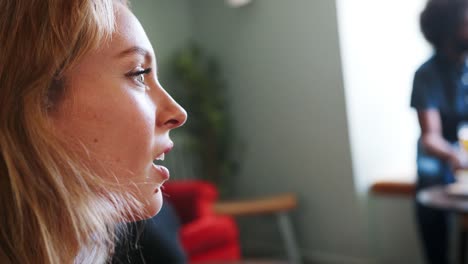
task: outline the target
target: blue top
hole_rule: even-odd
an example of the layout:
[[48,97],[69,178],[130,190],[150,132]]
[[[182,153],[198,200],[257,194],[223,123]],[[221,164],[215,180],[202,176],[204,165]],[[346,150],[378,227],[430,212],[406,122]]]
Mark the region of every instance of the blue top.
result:
[[452,143],[457,142],[457,128],[460,122],[468,120],[468,61],[461,65],[455,65],[440,55],[435,55],[418,68],[414,76],[413,89],[411,97],[411,106],[417,110],[435,109],[439,110],[441,116],[443,137],[448,141]]

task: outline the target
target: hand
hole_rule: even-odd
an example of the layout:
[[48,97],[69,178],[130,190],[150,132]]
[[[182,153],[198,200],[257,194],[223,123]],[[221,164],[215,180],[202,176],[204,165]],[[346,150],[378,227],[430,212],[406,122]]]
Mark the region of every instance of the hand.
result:
[[453,154],[449,160],[449,162],[454,172],[455,171],[460,170],[464,170],[468,169],[468,152],[461,148],[456,148],[458,149],[455,149]]

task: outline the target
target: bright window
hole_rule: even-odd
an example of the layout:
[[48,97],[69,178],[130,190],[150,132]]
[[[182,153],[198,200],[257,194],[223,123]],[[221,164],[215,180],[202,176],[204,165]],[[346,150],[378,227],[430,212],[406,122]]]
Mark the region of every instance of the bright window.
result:
[[430,56],[431,50],[419,31],[419,14],[424,6],[425,0],[399,1],[375,0],[337,0],[339,30],[349,129],[355,179],[358,190],[362,192],[373,182],[380,179],[390,179],[413,180],[415,175],[416,142],[419,132],[416,114],[409,106],[413,75],[418,66]]

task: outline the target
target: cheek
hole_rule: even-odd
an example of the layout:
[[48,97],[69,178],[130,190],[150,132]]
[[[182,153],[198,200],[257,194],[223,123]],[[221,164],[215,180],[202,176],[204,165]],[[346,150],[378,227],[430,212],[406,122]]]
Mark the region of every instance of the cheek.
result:
[[152,161],[152,151],[155,122],[154,115],[149,104],[132,100],[127,101],[121,100],[120,105],[115,105],[110,111],[95,109],[96,118],[88,124],[89,130],[88,141],[97,156],[112,165],[135,174],[141,174],[143,169]]
[[151,160],[155,122],[154,105],[143,96],[133,95],[129,92],[110,96],[76,96],[73,101],[73,105],[66,107],[67,114],[62,114],[58,120],[58,126],[76,147],[83,146],[96,170],[100,173],[104,170],[109,172],[121,179],[128,179],[141,174],[143,170]]

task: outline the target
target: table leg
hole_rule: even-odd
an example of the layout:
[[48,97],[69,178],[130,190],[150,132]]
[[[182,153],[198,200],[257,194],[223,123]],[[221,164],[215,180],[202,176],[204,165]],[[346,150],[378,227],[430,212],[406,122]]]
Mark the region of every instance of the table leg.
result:
[[292,227],[288,214],[285,212],[280,212],[276,214],[281,233],[285,242],[286,250],[287,250],[288,258],[291,264],[298,264],[302,263],[301,257],[297,246]]
[[460,229],[459,236],[459,260],[461,264],[465,264],[466,263],[466,259],[467,241],[467,231],[461,230]]
[[448,245],[449,263],[459,264],[463,264],[460,261],[460,243],[459,230],[460,232],[459,214],[455,213],[450,213],[448,219]]

